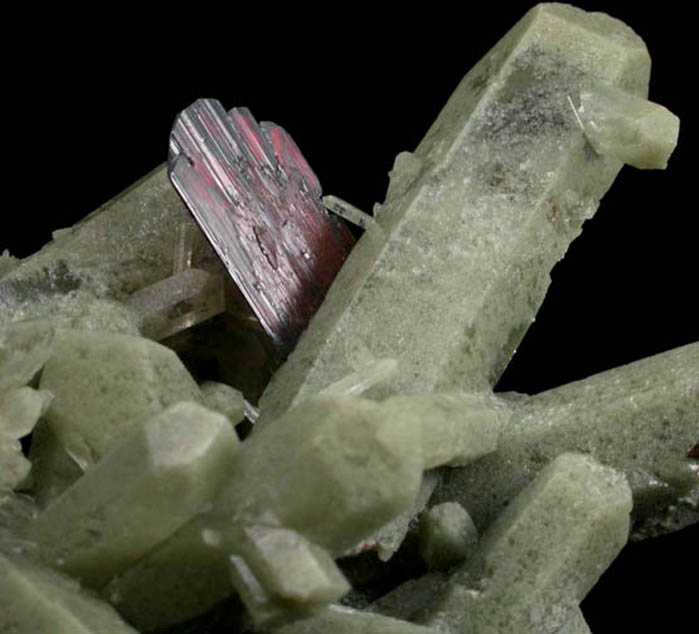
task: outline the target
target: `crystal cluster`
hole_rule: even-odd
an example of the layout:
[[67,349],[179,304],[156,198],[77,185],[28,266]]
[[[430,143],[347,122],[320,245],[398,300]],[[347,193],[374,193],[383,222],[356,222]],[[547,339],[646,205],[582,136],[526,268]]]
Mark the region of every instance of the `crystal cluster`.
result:
[[[171,135],[169,162],[24,261],[0,256],[0,632],[28,633],[229,632],[268,634],[506,634],[583,634],[590,631],[578,605],[627,542],[666,533],[699,521],[699,342],[531,396],[492,390],[543,301],[553,269],[624,165],[664,169],[678,139],[678,118],[646,99],[651,65],[645,45],[631,29],[611,17],[558,4],[539,4],[527,13],[465,77],[415,152],[397,155],[385,201],[370,216],[322,190],[289,134],[273,123],[258,124],[243,107],[226,112],[217,101],[199,100],[178,116]],[[356,243],[341,217],[363,230]],[[19,440],[31,436],[27,456]]]

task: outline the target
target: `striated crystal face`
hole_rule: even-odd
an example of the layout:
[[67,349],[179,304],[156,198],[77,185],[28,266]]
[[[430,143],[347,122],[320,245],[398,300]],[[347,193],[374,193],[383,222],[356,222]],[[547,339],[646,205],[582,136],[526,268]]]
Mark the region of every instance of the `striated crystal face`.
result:
[[218,101],[202,98],[180,114],[171,133],[169,167],[170,178],[270,338],[285,352],[290,351],[314,314],[354,242],[352,235],[342,223],[328,214],[320,202],[321,186],[296,145],[283,128],[271,122],[258,124],[246,108],[236,108],[227,113]]
[[[650,67],[647,46],[630,28],[608,15],[545,3],[530,10],[468,73],[414,152],[397,154],[385,199],[370,215],[334,195],[322,196],[319,182],[284,129],[204,98],[178,115],[172,132],[169,170],[162,166],[25,260],[0,253],[0,633],[287,634],[603,634],[581,602],[625,544],[699,524],[699,344],[648,348],[650,356],[610,370],[614,362],[581,369],[574,352],[596,327],[568,316],[555,329],[560,356],[576,366],[575,382],[539,348],[529,396],[512,380],[497,382],[541,306],[553,271],[623,165],[664,169],[678,139],[678,117],[646,99]],[[671,213],[623,200],[605,212],[623,218],[624,234],[609,241],[630,243],[646,214],[660,233]],[[436,55],[416,37],[393,54],[389,77],[403,66],[417,77],[411,55],[448,65],[448,37]],[[655,593],[648,606],[669,622],[682,607],[673,597],[672,615],[657,597],[672,579],[650,575],[646,559],[636,577]],[[604,329],[615,319],[603,297],[583,298],[595,275],[573,278],[561,266],[557,277],[604,316]],[[643,314],[662,305],[677,324],[682,317],[643,274]],[[616,580],[613,609],[603,615],[613,630],[633,614],[621,606],[627,589]],[[314,169],[346,153],[336,134],[327,134]],[[380,112],[384,104],[372,95],[371,109],[352,109],[352,120]],[[660,181],[645,174],[636,186],[651,193]],[[279,92],[281,79],[268,68],[259,74]],[[350,186],[362,171],[355,161],[342,177]],[[354,95],[326,92],[327,108]],[[298,60],[289,53],[275,68],[298,69]],[[355,245],[343,220],[358,226]],[[400,106],[412,117],[413,99]],[[594,249],[587,262],[603,259]]]

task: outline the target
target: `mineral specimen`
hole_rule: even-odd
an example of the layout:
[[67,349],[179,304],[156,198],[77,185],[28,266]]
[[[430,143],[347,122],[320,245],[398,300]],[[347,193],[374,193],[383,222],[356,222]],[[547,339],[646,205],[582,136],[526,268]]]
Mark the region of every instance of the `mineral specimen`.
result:
[[52,355],[44,367],[41,377],[41,388],[50,391],[55,397],[47,414],[47,422],[66,448],[85,466],[95,463],[121,443],[151,416],[160,412],[170,405],[179,401],[201,401],[201,396],[197,385],[172,350],[141,337],[74,330],[60,330],[55,338]]
[[262,418],[275,418],[302,399],[352,371],[352,349],[361,343],[375,358],[397,358],[402,372],[372,395],[376,398],[411,391],[483,390],[494,385],[535,316],[549,284],[549,273],[595,209],[623,164],[614,156],[592,153],[569,102],[603,82],[640,98],[647,95],[651,60],[642,41],[629,27],[600,14],[587,14],[566,5],[542,4],[533,9],[466,75],[415,152],[397,155],[385,201],[374,214],[386,237],[380,244],[366,233],[353,250],[324,302],[287,362],[275,375],[261,399]]
[[146,421],[130,438],[88,471],[38,516],[29,531],[29,537],[39,543],[44,561],[75,576],[91,587],[100,588],[209,505],[232,469],[238,441],[230,423],[226,418],[195,403],[181,401]]
[[[321,198],[320,183],[282,127],[257,123],[244,107],[226,112],[217,101],[201,99],[178,115],[171,135],[169,177],[162,167],[73,227],[55,231],[51,244],[23,261],[0,254],[0,631],[21,634],[33,632],[154,632],[158,634],[493,633],[589,634],[583,598],[626,542],[677,530],[699,520],[699,344],[693,343],[641,360],[557,387],[565,378],[525,395],[493,389],[542,303],[553,268],[624,164],[664,169],[678,139],[678,119],[647,98],[650,59],[641,38],[614,18],[555,3],[535,6],[466,76],[416,151],[397,156],[385,201],[369,215],[334,195]],[[353,241],[343,219],[361,236],[345,260]],[[295,346],[270,383],[269,376]]]
[[233,109],[227,114],[218,101],[200,100],[178,116],[171,135],[169,169],[172,181],[271,339],[282,349],[288,351],[308,324],[354,241],[346,227],[328,214],[320,203],[320,184],[291,138],[284,129],[269,121],[258,125],[247,108]]
[[475,560],[454,575],[453,581],[437,598],[420,620],[442,631],[483,633],[508,632],[544,634],[558,632],[575,613],[578,604],[625,544],[629,528],[629,515],[632,505],[630,490],[624,476],[582,455],[562,454],[544,468],[537,477],[496,520],[485,535]]
[[134,634],[137,631],[128,626],[111,607],[82,590],[76,581],[66,576],[15,557],[9,558],[0,552],[0,630],[9,634]]

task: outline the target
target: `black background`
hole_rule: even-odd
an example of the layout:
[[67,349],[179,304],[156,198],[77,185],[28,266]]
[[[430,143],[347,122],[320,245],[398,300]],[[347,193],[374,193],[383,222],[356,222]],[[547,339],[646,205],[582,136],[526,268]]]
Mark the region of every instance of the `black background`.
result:
[[[447,7],[425,2],[417,8],[349,4],[315,9],[295,3],[281,10],[270,4],[218,7],[202,3],[155,13],[144,4],[132,8],[120,3],[94,10],[38,11],[5,23],[6,37],[17,36],[5,53],[4,143],[5,165],[0,246],[23,258],[42,246],[54,229],[73,224],[166,159],[168,132],[176,114],[198,97],[217,97],[225,107],[248,106],[258,120],[274,120],[290,132],[318,175],[324,189],[368,211],[374,202],[383,200],[393,158],[400,150],[413,150],[463,75],[522,15],[530,3],[491,3],[474,11],[467,2]],[[544,305],[498,388],[533,393],[696,340],[699,332],[695,306],[697,225],[692,154],[697,141],[693,88],[696,57],[690,19],[676,3],[580,2],[582,8],[605,11],[627,22],[645,39],[653,60],[650,97],[681,116],[680,142],[667,171],[642,172],[625,167],[600,208],[552,274],[553,282]],[[628,546],[582,606],[594,633],[669,631],[691,623],[695,607],[699,533],[696,529]]]

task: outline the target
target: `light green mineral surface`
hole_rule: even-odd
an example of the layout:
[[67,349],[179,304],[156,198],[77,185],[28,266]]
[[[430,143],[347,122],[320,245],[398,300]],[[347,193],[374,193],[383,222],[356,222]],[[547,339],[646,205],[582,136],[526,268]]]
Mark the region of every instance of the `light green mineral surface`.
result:
[[214,499],[217,491],[230,474],[238,446],[238,440],[228,420],[220,414],[212,412],[195,403],[180,402],[151,418],[123,444],[88,471],[41,513],[28,529],[28,537],[39,544],[43,561],[77,577],[87,585],[101,588],[197,514],[207,509]]
[[695,460],[688,459],[687,455],[699,438],[699,343],[695,343],[639,361],[515,402],[497,450],[461,469],[447,470],[435,501],[460,500],[480,528],[486,527],[528,483],[547,462],[563,452],[574,451],[590,454],[601,462],[626,474],[634,494],[634,520],[644,535],[681,528],[682,522],[672,522],[672,517],[683,504],[691,506],[683,522],[690,523],[699,520],[696,495],[699,488],[699,469]]
[[420,553],[430,569],[447,569],[465,559],[473,553],[478,542],[478,532],[472,520],[465,509],[456,502],[446,502],[434,506],[422,515],[420,521]]
[[[397,155],[385,201],[372,218],[336,198],[326,197],[325,204],[366,229],[306,332],[263,394],[260,421],[242,443],[234,426],[258,413],[223,376],[192,376],[172,348],[217,345],[188,335],[188,328],[239,305],[213,254],[159,168],[24,261],[0,254],[0,632],[9,634],[150,632],[184,634],[227,631],[266,634],[590,634],[578,604],[629,538],[645,538],[699,521],[699,465],[687,455],[699,439],[699,343],[692,344],[532,396],[491,392],[544,298],[552,271],[623,165],[663,169],[677,141],[678,118],[646,99],[651,60],[641,39],[616,19],[558,4],[536,5],[465,77],[416,151]],[[228,322],[224,359],[243,339]],[[243,377],[250,369],[242,366],[221,375]],[[27,459],[19,443],[32,434]],[[221,613],[230,616],[227,626],[215,625]],[[78,585],[99,590],[102,601]]]
[[40,386],[55,395],[46,417],[49,426],[65,447],[80,461],[87,465],[94,463],[125,440],[131,432],[153,415],[179,400],[201,401],[201,396],[198,387],[177,356],[172,350],[142,337],[75,330],[59,330],[56,334],[51,355],[42,372]]
[[631,493],[624,476],[580,454],[562,454],[543,469],[532,483],[519,494],[484,535],[478,554],[464,569],[456,572],[449,584],[420,618],[421,622],[455,633],[463,631],[478,634],[505,632],[541,634],[558,632],[574,614],[578,604],[625,544],[628,536]]
[[135,634],[136,630],[128,626],[110,606],[81,589],[76,581],[66,576],[16,557],[8,557],[0,553],[0,631],[4,634]]
[[401,372],[374,394],[377,398],[402,392],[488,389],[496,382],[541,305],[550,281],[549,273],[597,207],[622,165],[617,158],[592,152],[569,101],[602,81],[638,97],[647,96],[650,60],[644,43],[629,27],[602,14],[589,14],[565,5],[540,4],[530,11],[464,78],[415,152],[397,156],[385,202],[374,213],[386,237],[383,243],[368,231],[351,253],[321,307],[285,365],[276,374],[261,399],[262,417],[275,418],[301,399],[352,372],[354,348],[361,344],[375,358],[397,358]]

